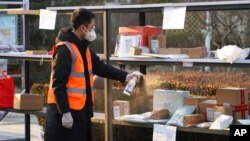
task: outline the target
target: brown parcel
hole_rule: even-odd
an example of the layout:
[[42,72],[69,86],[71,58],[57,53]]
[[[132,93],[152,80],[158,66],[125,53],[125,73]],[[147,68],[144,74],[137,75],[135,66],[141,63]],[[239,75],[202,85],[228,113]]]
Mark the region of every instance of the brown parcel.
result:
[[44,102],[44,96],[36,94],[15,94],[14,97],[14,103],[13,107],[14,109],[25,110],[43,110]]
[[207,51],[206,47],[196,47],[192,48],[182,48],[182,54],[186,54],[190,57],[188,58],[203,58],[207,57]]
[[168,119],[169,117],[169,110],[167,109],[156,109],[158,110],[153,110],[151,114],[150,119],[158,120],[163,119]]
[[157,47],[162,48],[166,48],[166,36],[161,34],[157,36],[149,36],[148,39],[148,44],[151,49],[151,40],[158,40],[158,44],[159,46]]
[[182,54],[182,49],[180,48],[159,48],[159,54],[168,54],[166,55],[173,54]]
[[129,115],[130,113],[130,102],[128,101],[116,100],[114,101],[113,102],[113,118],[122,117],[120,116]]
[[205,114],[194,114],[190,115],[185,115],[183,118],[183,123],[184,127],[188,127],[193,126],[200,123],[205,122]]
[[233,109],[230,107],[216,106],[214,106],[213,110],[214,108],[214,120],[216,120],[221,114],[233,116]]
[[195,105],[197,107],[194,113],[197,114],[201,113],[200,112],[199,107],[199,103],[208,99],[209,98],[203,97],[184,97],[184,105]]
[[200,114],[205,114],[207,122],[208,121],[213,121],[213,107],[217,105],[217,104],[216,100],[207,100],[199,103],[199,108]]
[[130,49],[130,55],[132,56],[137,55],[141,55],[142,51],[142,49],[138,47],[133,47],[131,48]]
[[203,58],[207,57],[207,51],[206,47],[198,47],[194,48],[190,48],[189,50],[189,53],[188,54],[190,58]]
[[235,120],[242,119],[243,119],[247,118],[248,108],[248,101],[249,89],[243,88],[220,88],[222,89],[217,89],[216,94],[217,104],[220,106],[226,104],[234,107],[235,116],[234,114],[234,116]]

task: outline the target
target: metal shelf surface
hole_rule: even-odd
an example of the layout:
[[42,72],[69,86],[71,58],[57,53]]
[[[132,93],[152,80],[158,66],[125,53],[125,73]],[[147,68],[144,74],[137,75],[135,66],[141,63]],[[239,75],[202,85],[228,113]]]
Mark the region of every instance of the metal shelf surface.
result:
[[[52,55],[28,55],[24,53],[0,53],[0,58],[5,59],[17,59],[31,61],[51,61],[52,57]],[[97,54],[100,58],[101,60],[105,60],[105,56],[102,54]]]
[[[214,130],[201,128],[189,127],[177,127],[177,131],[186,132],[199,133],[204,134],[221,135],[229,136],[229,130]],[[143,123],[127,122],[119,120],[112,120],[112,124],[115,125],[130,126],[134,127],[138,127],[153,128],[154,124],[155,123]],[[92,117],[92,122],[97,123],[104,124],[105,122],[105,114],[103,113],[95,113],[93,119]]]
[[147,11],[161,11],[163,7],[171,7],[186,6],[187,8],[187,10],[193,11],[200,10],[198,11],[213,10],[226,10],[231,9],[229,10],[246,9],[250,9],[250,1],[248,0],[241,0],[237,1],[223,1],[215,2],[217,1],[209,2],[199,2],[179,3],[165,3],[151,4],[147,4],[127,5],[117,5],[97,6],[78,6],[58,7],[48,7],[45,9],[52,10],[71,11],[80,8],[84,8],[92,10],[119,10],[115,12],[125,12],[122,10],[126,10]]
[[153,58],[134,58],[130,57],[126,58],[110,57],[110,60],[111,62],[115,62],[119,64],[127,64],[146,65],[158,65],[167,64],[184,65],[184,63],[192,63],[193,66],[200,66],[200,65],[204,66],[208,65],[209,66],[228,66],[232,67],[237,66],[245,67],[249,67],[250,63],[250,60],[239,60],[231,64],[232,63],[227,62],[217,59],[208,58],[190,59],[171,59]]

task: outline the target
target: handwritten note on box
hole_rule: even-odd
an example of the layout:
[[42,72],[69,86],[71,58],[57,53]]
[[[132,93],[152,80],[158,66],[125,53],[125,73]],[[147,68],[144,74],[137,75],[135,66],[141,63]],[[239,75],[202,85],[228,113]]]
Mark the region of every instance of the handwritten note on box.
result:
[[157,124],[154,124],[153,135],[153,141],[176,141],[176,136],[177,128],[173,126],[169,126]]
[[186,12],[186,7],[166,7],[164,8],[163,25],[163,29],[184,29],[185,18]]

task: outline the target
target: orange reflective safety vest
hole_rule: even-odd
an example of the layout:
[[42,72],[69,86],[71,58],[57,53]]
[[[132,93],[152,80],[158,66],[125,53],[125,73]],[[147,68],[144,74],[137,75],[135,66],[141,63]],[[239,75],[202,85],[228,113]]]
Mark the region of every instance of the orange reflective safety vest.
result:
[[[55,55],[59,46],[65,45],[70,51],[71,52],[72,64],[71,72],[67,83],[67,91],[69,103],[70,108],[74,110],[80,110],[85,107],[84,106],[86,101],[87,94],[86,93],[86,82],[84,70],[85,71],[89,71],[91,90],[93,87],[93,79],[92,66],[91,53],[88,47],[86,51],[86,55],[88,66],[88,70],[85,70],[83,62],[82,57],[76,45],[72,43],[68,42],[61,42],[53,46],[52,55]],[[50,104],[53,103],[57,104],[54,92],[52,88],[52,83],[53,83],[52,79],[52,75],[51,73],[50,86],[48,94],[48,101],[46,101]],[[94,99],[94,94],[92,91],[92,102]]]

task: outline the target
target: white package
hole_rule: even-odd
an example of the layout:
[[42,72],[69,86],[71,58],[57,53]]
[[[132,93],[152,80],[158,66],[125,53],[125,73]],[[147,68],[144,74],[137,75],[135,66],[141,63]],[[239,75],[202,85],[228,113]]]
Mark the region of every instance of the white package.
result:
[[158,89],[154,91],[153,104],[153,110],[160,109],[168,109],[170,114],[171,117],[175,111],[180,107],[183,105],[184,97],[188,96],[190,92],[189,91],[185,91],[169,90]]
[[139,47],[140,42],[141,38],[141,36],[139,35],[130,36],[120,35],[118,38],[118,39],[115,51],[115,55],[121,58],[124,57],[130,57],[130,48],[135,47]]

